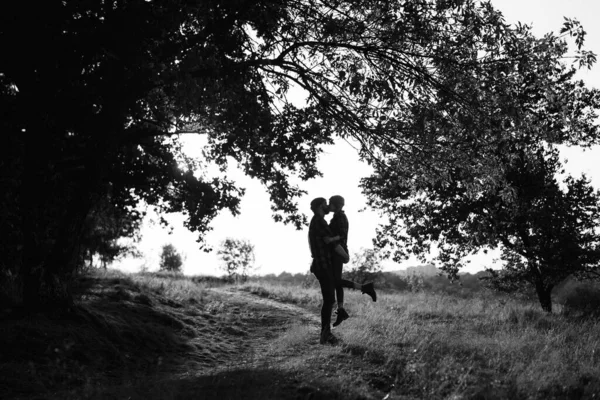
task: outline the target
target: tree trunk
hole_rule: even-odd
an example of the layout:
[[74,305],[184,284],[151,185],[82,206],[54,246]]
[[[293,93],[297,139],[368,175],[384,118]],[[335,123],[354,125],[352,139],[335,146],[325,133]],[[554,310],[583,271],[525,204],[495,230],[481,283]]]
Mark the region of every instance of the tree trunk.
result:
[[536,282],[535,286],[537,295],[541,306],[544,311],[551,313],[552,311],[552,305],[551,294],[553,287],[552,285],[544,284],[541,280]]
[[63,309],[70,308],[73,304],[73,299],[70,290],[70,284],[76,272],[80,256],[81,246],[80,246],[84,224],[90,208],[90,199],[86,192],[73,200],[69,211],[62,225],[62,227],[52,252],[46,263],[46,270],[49,278],[55,280],[48,287],[50,300],[55,307]]
[[38,311],[51,310],[67,311],[73,306],[73,300],[69,287],[77,266],[80,249],[79,245],[83,223],[85,219],[87,208],[85,202],[76,206],[72,206],[61,221],[56,222],[61,224],[55,237],[46,238],[46,242],[53,242],[49,248],[31,239],[26,243],[25,252],[35,256],[29,257],[25,254],[23,275],[23,304],[28,311]]
[[35,135],[35,129],[28,128],[28,133],[25,137],[25,148],[22,159],[23,175],[21,181],[21,193],[20,198],[21,202],[19,211],[21,218],[22,250],[21,255],[22,263],[20,273],[22,281],[22,302],[25,308],[29,310],[37,309],[42,302],[41,296],[43,273],[43,260],[46,249],[44,232],[40,231],[39,226],[45,225],[45,220],[41,216],[40,210],[44,209],[44,200],[48,198],[47,188],[45,184],[44,174],[39,171],[47,171],[45,154],[42,153],[36,143],[40,136]]

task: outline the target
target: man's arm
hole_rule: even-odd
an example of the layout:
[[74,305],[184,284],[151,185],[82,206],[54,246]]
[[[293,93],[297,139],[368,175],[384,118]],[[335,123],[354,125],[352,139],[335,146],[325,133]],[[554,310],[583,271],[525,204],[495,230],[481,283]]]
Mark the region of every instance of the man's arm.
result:
[[317,222],[315,226],[315,236],[322,239],[326,244],[329,244],[334,241],[332,232],[324,219],[322,219]]

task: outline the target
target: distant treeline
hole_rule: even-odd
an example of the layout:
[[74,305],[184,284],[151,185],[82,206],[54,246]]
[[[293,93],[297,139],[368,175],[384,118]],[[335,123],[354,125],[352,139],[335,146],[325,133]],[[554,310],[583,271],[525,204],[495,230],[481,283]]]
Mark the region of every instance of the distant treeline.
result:
[[[371,274],[363,279],[355,279],[360,283],[371,281],[375,282],[376,286],[379,290],[394,291],[416,291],[443,292],[462,297],[468,297],[487,289],[484,287],[479,278],[486,275],[488,273],[481,272],[474,275],[470,274],[461,275],[459,281],[452,282],[445,276],[431,276],[416,274],[406,275],[402,275],[395,272],[377,272]],[[297,285],[307,287],[317,287],[318,283],[312,274],[306,273],[300,273],[292,274],[287,272],[283,272],[278,275],[272,273],[262,276],[254,276],[249,279],[252,280],[274,283]],[[353,279],[351,275],[344,278]]]

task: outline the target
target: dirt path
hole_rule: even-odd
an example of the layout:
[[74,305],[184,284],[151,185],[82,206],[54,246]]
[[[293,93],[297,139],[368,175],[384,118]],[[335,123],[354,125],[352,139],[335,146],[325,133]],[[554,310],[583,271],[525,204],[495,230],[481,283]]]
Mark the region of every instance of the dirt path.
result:
[[193,398],[210,399],[351,399],[385,398],[385,393],[373,388],[358,391],[346,382],[360,382],[364,373],[364,363],[343,350],[343,343],[336,348],[319,344],[320,319],[317,310],[311,311],[304,308],[232,289],[210,289],[215,297],[222,300],[223,313],[227,313],[244,334],[233,339],[225,334],[221,339],[236,351],[223,353],[221,358],[203,368],[181,371],[172,384],[175,391],[171,397],[181,399]]
[[226,299],[227,304],[231,307],[230,312],[234,315],[238,315],[246,335],[241,339],[244,343],[241,351],[233,357],[211,368],[212,371],[229,370],[243,366],[249,368],[259,368],[271,364],[273,355],[271,351],[275,339],[279,338],[293,326],[301,326],[316,333],[319,329],[320,320],[316,315],[301,307],[237,290],[210,289]]

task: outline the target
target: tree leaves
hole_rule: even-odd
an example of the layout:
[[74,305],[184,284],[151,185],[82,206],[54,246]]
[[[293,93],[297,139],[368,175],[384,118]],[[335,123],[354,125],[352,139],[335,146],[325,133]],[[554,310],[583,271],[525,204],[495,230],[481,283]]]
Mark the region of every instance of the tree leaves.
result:
[[221,261],[221,267],[226,272],[229,279],[240,279],[245,280],[248,276],[248,274],[253,267],[255,262],[254,247],[250,241],[242,239],[228,238],[221,243],[217,253],[217,255]]
[[[446,195],[462,196],[476,202],[493,193],[503,205],[516,199],[505,173],[513,169],[522,148],[535,151],[540,143],[594,144],[598,139],[595,110],[600,96],[571,80],[575,67],[561,63],[568,47],[560,36],[533,37],[528,26],[509,27],[491,4],[464,0],[440,1],[326,1],[322,0],[147,2],[131,0],[94,5],[88,2],[50,3],[35,9],[16,3],[0,19],[0,42],[12,56],[1,59],[3,105],[13,110],[3,122],[15,144],[24,129],[28,132],[23,145],[14,144],[15,154],[26,154],[17,169],[30,166],[15,180],[48,189],[45,198],[30,198],[18,212],[35,209],[41,229],[54,236],[66,211],[63,204],[76,203],[79,198],[101,199],[109,184],[118,194],[115,206],[123,209],[141,199],[166,212],[185,212],[189,218],[185,225],[199,234],[200,243],[220,209],[236,213],[242,191],[226,179],[210,180],[194,176],[192,162],[180,169],[180,147],[170,136],[192,132],[207,136],[206,162],[215,162],[225,171],[231,161],[262,182],[270,195],[274,219],[301,227],[307,222],[296,201],[304,191],[288,182],[293,175],[305,180],[320,175],[316,165],[323,145],[333,143],[334,137],[353,138],[360,144],[360,157],[375,166],[376,174],[364,183],[373,205],[386,209],[389,200],[407,201],[411,195],[439,191],[442,205]],[[596,57],[582,48],[585,32],[576,21],[567,20],[563,34],[575,38],[581,65],[590,65]],[[462,233],[449,227],[450,213],[444,217],[448,232],[432,231],[431,237],[451,241]],[[25,21],[32,21],[22,46],[14,44],[14,32],[21,32]],[[308,104],[299,106],[291,97],[291,90],[304,90]],[[390,204],[392,215],[400,209]]]
[[173,272],[181,272],[181,268],[183,264],[182,256],[177,250],[174,245],[170,244],[162,245],[162,251],[160,257],[160,270],[168,271]]

